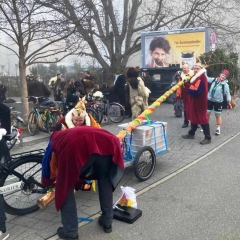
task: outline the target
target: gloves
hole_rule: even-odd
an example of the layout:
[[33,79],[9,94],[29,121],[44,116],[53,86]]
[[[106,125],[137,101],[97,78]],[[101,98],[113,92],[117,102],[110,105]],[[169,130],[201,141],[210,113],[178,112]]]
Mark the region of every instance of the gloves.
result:
[[0,141],[2,138],[2,136],[5,136],[7,132],[4,128],[0,128]]
[[232,106],[230,102],[227,103],[229,104],[227,104],[230,110],[231,108],[232,110]]

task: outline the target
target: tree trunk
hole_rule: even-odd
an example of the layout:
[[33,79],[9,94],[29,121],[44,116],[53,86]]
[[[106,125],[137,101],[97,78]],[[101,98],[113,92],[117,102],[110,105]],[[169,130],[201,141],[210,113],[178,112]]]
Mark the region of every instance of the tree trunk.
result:
[[22,119],[23,117],[24,121],[27,121],[29,111],[29,107],[28,100],[26,97],[28,96],[27,84],[26,79],[26,67],[24,63],[24,60],[20,60],[19,63],[19,73],[21,89],[21,99],[22,115]]

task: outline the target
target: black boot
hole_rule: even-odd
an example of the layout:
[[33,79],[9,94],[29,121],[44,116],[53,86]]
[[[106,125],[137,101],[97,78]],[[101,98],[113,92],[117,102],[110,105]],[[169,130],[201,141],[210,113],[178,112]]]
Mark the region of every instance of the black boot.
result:
[[200,144],[204,145],[207,144],[211,143],[211,139],[210,130],[209,124],[202,124],[201,126],[203,130],[204,136],[205,134],[205,139],[200,142]]
[[187,118],[187,114],[185,110],[184,112],[184,125],[183,123],[182,128],[184,128],[188,127],[189,122]]

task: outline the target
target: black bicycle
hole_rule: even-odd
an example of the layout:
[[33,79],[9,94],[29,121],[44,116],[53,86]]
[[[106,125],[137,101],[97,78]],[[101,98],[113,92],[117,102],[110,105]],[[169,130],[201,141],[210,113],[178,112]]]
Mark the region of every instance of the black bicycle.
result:
[[[10,107],[11,113],[10,117],[11,119],[11,133],[15,133],[15,138],[14,138],[10,141],[8,141],[6,142],[9,149],[10,150],[14,147],[17,142],[21,143],[20,142],[21,135],[23,131],[20,127],[22,125],[23,121],[23,119],[19,116],[20,112],[16,111],[15,112],[13,107]],[[1,123],[0,121],[0,125],[1,127]]]
[[88,103],[87,104],[88,109],[94,111],[98,118],[98,123],[100,123],[101,124],[103,120],[109,120],[115,123],[119,123],[123,121],[125,117],[125,111],[124,107],[120,104],[116,102],[113,102],[109,103],[109,101],[107,99],[108,93],[104,93],[106,94],[103,94],[103,99],[98,99],[93,96],[89,94],[88,95],[86,99]]
[[43,155],[45,151],[43,149],[16,154],[10,156],[9,151],[6,144],[6,141],[11,141],[15,137],[15,133],[11,134],[3,137],[3,138],[0,142],[0,150],[1,148],[0,157],[0,192],[3,196],[4,201],[5,205],[5,211],[12,215],[23,215],[31,213],[39,209],[37,202],[38,199],[47,192],[48,188],[44,187],[41,183],[42,167],[42,161]]

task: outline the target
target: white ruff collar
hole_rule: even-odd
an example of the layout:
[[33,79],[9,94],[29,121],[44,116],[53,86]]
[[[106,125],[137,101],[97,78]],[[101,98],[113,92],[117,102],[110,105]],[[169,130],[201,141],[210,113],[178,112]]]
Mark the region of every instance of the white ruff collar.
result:
[[[77,127],[73,124],[72,119],[72,115],[74,110],[73,109],[71,110],[67,113],[65,117],[65,121],[67,125],[68,128],[72,128]],[[90,116],[89,118],[88,113],[86,113],[85,118],[85,122],[86,126],[90,126],[91,125]]]
[[191,78],[190,83],[192,83],[199,77],[203,74],[206,73],[206,69],[204,68],[202,69],[196,74]]

